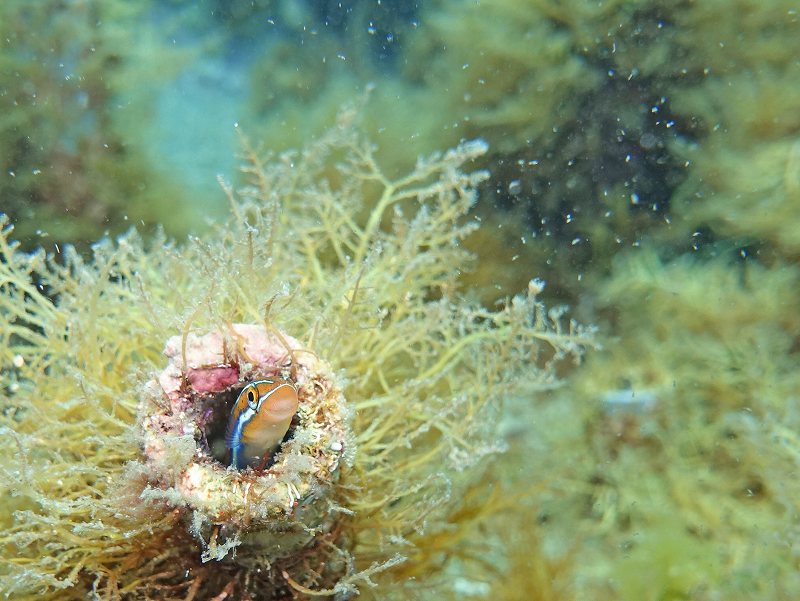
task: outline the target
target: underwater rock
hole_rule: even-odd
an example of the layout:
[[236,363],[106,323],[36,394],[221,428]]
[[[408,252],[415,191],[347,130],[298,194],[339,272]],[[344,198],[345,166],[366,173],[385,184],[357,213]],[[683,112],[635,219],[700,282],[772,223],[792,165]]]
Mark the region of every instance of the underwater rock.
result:
[[[351,445],[346,402],[327,365],[289,335],[268,332],[263,325],[232,324],[227,331],[196,335],[174,336],[168,340],[164,351],[169,360],[167,367],[148,384],[140,419],[143,448],[150,486],[144,496],[167,499],[168,504],[191,511],[190,532],[204,543],[203,561],[224,559],[240,543],[270,562],[311,543],[319,532],[329,532],[334,525],[325,496],[336,478],[345,449]],[[236,395],[246,383],[278,375],[289,378],[296,386],[300,404],[287,435],[264,469],[249,468],[239,471],[223,462],[222,433]]]

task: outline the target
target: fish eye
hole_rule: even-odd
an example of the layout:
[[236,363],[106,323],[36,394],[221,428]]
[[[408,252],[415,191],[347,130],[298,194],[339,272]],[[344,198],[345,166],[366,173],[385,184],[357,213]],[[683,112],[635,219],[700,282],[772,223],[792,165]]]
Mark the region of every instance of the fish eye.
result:
[[255,394],[253,390],[252,389],[247,391],[247,401],[250,406],[254,405],[255,401]]

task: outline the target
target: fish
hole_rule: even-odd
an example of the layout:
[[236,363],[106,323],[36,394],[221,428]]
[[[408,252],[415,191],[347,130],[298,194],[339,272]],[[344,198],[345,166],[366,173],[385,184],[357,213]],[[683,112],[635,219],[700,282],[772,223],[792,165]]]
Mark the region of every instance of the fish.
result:
[[282,441],[298,408],[299,401],[296,385],[288,379],[280,377],[249,382],[239,394],[232,408],[227,426],[225,440],[226,448],[230,450],[230,465],[239,470],[265,464],[269,456]]

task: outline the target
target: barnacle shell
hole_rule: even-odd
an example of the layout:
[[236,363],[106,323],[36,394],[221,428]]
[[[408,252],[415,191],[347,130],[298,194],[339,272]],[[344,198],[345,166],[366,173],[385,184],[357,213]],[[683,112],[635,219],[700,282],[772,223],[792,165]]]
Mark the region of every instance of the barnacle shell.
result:
[[[143,447],[151,485],[150,494],[191,512],[191,532],[206,544],[204,559],[224,557],[229,549],[239,544],[254,545],[262,552],[284,554],[307,543],[318,533],[332,528],[326,496],[335,482],[345,449],[351,444],[345,399],[328,366],[291,336],[270,334],[263,325],[234,324],[223,330],[202,335],[174,336],[166,342],[167,367],[147,385],[141,417]],[[252,470],[236,471],[213,457],[207,439],[212,422],[229,413],[231,399],[248,381],[290,372],[298,387],[299,407],[293,422],[291,439],[284,442],[272,465],[262,473]],[[222,544],[224,538],[235,543]]]

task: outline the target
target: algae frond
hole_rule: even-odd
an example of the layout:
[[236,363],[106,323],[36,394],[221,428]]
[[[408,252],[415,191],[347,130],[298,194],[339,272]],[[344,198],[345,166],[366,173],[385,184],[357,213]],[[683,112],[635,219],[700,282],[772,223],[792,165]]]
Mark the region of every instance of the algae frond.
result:
[[[223,182],[232,216],[211,235],[175,245],[162,237],[145,244],[136,232],[95,244],[93,258],[85,260],[69,247],[58,257],[21,253],[11,241],[11,228],[4,219],[0,248],[0,358],[4,379],[0,458],[2,491],[0,580],[3,590],[19,599],[209,598],[222,593],[256,600],[312,594],[389,597],[409,587],[442,585],[436,575],[451,556],[470,560],[463,541],[470,528],[487,514],[474,499],[489,460],[506,445],[495,431],[503,401],[519,393],[556,386],[555,368],[564,360],[580,358],[592,332],[563,317],[563,310],[548,311],[537,298],[541,282],[494,311],[467,301],[458,289],[458,277],[472,259],[459,242],[478,225],[466,218],[484,173],[463,171],[487,149],[482,141],[464,143],[450,151],[420,159],[410,174],[390,180],[376,164],[372,148],[351,124],[352,111],[343,113],[336,128],[302,152],[266,158],[243,139],[247,185],[236,192]],[[200,562],[204,547],[193,535],[190,512],[170,493],[142,499],[150,475],[142,457],[137,411],[148,380],[165,366],[161,352],[168,337],[226,331],[236,322],[260,323],[268,332],[285,331],[330,364],[351,408],[353,437],[339,481],[327,496],[327,510],[338,526],[297,555],[297,561],[278,573],[241,549],[219,562]],[[319,563],[318,550],[342,567],[333,576]],[[175,457],[176,474],[191,460],[191,444],[182,458]]]

